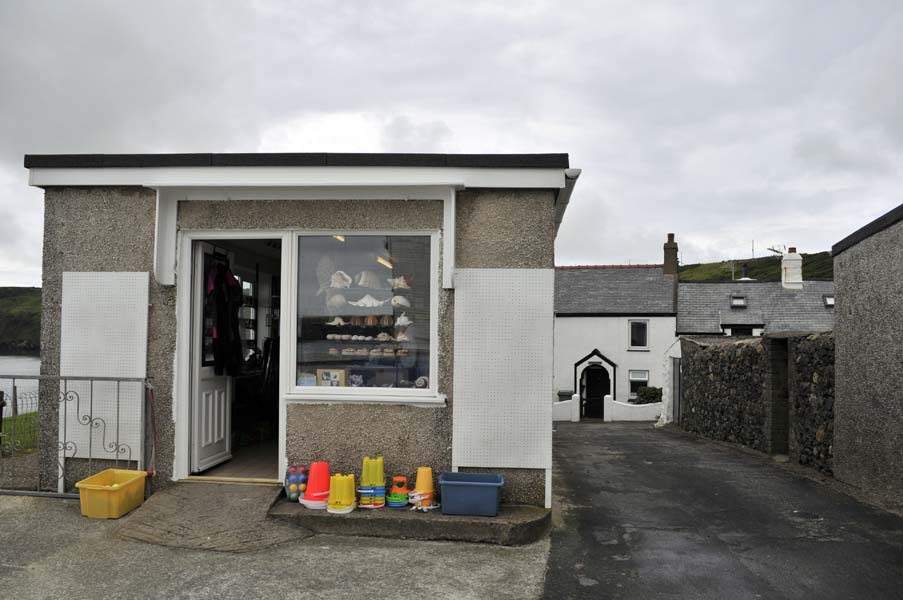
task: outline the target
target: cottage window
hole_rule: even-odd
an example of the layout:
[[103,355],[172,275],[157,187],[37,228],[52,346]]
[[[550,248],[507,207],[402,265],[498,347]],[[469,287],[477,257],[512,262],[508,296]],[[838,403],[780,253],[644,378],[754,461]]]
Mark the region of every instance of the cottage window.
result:
[[729,328],[725,328],[725,334],[729,336],[753,336],[754,332],[754,328],[751,326],[733,326]]
[[833,308],[835,304],[835,297],[832,295],[826,295],[822,298],[824,299],[824,304],[826,307]]
[[644,320],[629,320],[629,350],[648,350],[648,321]]
[[649,370],[629,370],[628,374],[629,380],[629,397],[631,400],[637,398],[638,391],[640,387],[648,387],[649,383]]
[[429,235],[345,235],[302,235],[298,237],[296,383],[301,390],[321,391],[333,388],[404,389],[425,391],[434,389],[431,380],[432,289],[437,278],[432,273],[432,241]]
[[746,308],[747,304],[746,297],[742,295],[731,295],[731,308]]

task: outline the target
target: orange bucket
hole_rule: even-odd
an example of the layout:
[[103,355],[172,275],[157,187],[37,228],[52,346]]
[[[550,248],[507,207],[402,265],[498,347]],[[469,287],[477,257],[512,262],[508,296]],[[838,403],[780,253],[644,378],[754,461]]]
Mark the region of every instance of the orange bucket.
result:
[[433,476],[431,467],[425,466],[418,467],[415,486],[414,490],[409,495],[409,502],[415,506],[418,510],[428,510],[435,507],[434,502],[434,491]]

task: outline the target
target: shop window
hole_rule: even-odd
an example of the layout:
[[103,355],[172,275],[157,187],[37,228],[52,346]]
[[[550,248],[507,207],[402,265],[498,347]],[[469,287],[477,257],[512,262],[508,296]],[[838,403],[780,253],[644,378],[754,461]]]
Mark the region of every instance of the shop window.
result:
[[629,398],[632,400],[637,398],[637,394],[640,387],[648,387],[649,383],[649,370],[629,370],[628,374],[629,378]]
[[303,236],[298,238],[297,353],[296,385],[303,388],[393,388],[430,389],[431,309],[431,286],[435,285],[431,271],[431,236],[377,235],[337,235]]
[[629,320],[629,349],[634,350],[644,350],[648,349],[648,321],[644,320]]

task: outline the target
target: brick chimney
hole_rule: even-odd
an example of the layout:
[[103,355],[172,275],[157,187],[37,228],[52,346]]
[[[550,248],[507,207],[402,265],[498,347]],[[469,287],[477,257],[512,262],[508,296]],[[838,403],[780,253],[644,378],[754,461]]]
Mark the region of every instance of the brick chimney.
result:
[[667,240],[663,246],[664,253],[663,268],[664,275],[676,280],[678,275],[678,245],[675,241],[675,233],[667,233]]
[[781,267],[782,275],[782,286],[787,289],[802,289],[803,285],[802,264],[802,256],[798,254],[795,247],[789,247],[787,252],[782,255]]

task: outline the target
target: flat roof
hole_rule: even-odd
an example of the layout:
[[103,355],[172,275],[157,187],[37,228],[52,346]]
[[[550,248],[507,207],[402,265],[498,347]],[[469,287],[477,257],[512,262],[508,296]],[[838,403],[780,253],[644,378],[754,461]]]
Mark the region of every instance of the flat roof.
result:
[[866,239],[903,220],[903,204],[902,204],[893,209],[834,244],[832,248],[832,256],[836,256]]
[[178,154],[25,154],[24,159],[25,168],[143,168],[166,167],[411,167],[502,168],[525,169],[569,169],[569,157],[567,153],[540,154],[427,154],[405,153],[182,153]]

